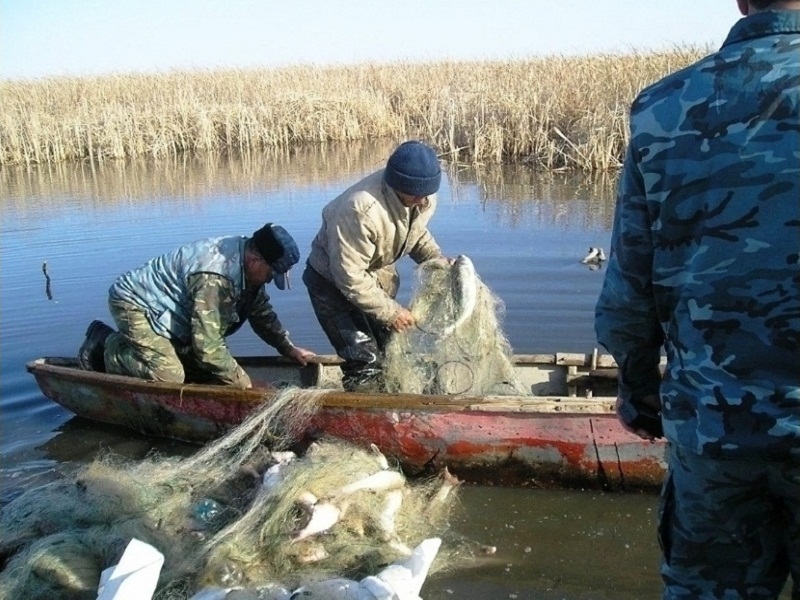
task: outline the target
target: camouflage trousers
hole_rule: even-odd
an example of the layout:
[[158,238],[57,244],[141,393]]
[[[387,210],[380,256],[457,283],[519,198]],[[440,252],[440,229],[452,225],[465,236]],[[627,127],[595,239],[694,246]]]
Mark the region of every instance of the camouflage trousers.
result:
[[724,460],[697,455],[671,444],[668,451],[669,469],[661,494],[659,514],[659,540],[662,550],[661,574],[665,585],[663,600],[712,599],[716,600],[777,599],[790,574],[793,580],[792,599],[800,599],[800,461]]
[[190,348],[181,348],[168,339],[156,333],[151,326],[144,311],[129,303],[109,298],[109,308],[118,330],[107,338],[105,345],[104,359],[107,373],[130,376],[153,381],[180,383],[187,381],[200,382],[203,378],[202,369],[192,363]]

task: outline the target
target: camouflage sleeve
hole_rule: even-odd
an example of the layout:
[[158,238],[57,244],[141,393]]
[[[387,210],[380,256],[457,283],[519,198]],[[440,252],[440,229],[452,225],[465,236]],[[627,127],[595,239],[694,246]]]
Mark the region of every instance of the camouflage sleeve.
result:
[[250,378],[234,359],[226,343],[224,335],[231,323],[231,316],[236,314],[235,295],[233,287],[229,280],[218,275],[207,273],[190,276],[188,283],[189,294],[193,301],[191,317],[192,337],[192,345],[196,360],[211,375],[222,383],[244,388],[251,387]]
[[620,376],[620,396],[627,399],[658,393],[661,379],[658,366],[664,337],[657,315],[652,285],[653,248],[650,218],[648,213],[643,180],[636,164],[636,151],[632,143],[628,149],[620,182],[615,213],[609,261],[602,289],[596,305],[595,328],[598,340],[614,357],[618,364]]
[[289,339],[289,334],[284,328],[269,302],[269,297],[264,293],[262,288],[257,294],[250,311],[248,318],[250,324],[253,330],[263,341],[272,346],[281,354],[285,356],[295,347]]

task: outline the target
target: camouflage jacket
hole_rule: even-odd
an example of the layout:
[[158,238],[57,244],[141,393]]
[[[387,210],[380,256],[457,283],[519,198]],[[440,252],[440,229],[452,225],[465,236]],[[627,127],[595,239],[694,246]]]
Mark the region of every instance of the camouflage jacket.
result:
[[203,240],[185,245],[119,277],[109,289],[109,297],[135,304],[146,313],[151,326],[156,333],[171,340],[178,347],[191,347],[196,362],[222,382],[243,386],[249,383],[249,379],[230,353],[224,338],[238,330],[244,320],[248,320],[256,334],[283,354],[287,354],[293,347],[286,332],[270,304],[263,287],[247,287],[243,264],[243,254],[247,237],[232,236]]
[[[800,10],[758,12],[737,22],[719,51],[643,90],[631,107],[631,137],[620,182],[607,273],[597,305],[595,325],[598,339],[614,356],[620,367],[621,397],[660,393],[666,439],[695,453],[721,457],[800,458],[800,44]],[[663,379],[657,367],[662,347],[666,350],[667,364]]]

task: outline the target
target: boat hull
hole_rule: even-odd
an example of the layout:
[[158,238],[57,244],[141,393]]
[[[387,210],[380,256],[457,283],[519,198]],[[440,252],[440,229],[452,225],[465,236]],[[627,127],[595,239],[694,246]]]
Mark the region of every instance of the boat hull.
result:
[[[302,442],[328,436],[363,445],[374,443],[390,458],[398,461],[409,474],[435,473],[445,466],[462,479],[481,483],[551,487],[599,487],[607,489],[653,488],[661,484],[665,468],[663,443],[650,443],[622,430],[614,413],[612,397],[585,399],[565,396],[472,398],[456,396],[432,396],[393,394],[357,394],[333,391],[323,397],[322,405],[311,420]],[[82,371],[63,359],[40,359],[27,365],[44,395],[79,416],[96,421],[124,426],[145,434],[202,443],[221,436],[275,396],[275,390],[261,389],[242,390],[217,386],[168,384]],[[297,385],[315,381],[314,366],[299,371]]]

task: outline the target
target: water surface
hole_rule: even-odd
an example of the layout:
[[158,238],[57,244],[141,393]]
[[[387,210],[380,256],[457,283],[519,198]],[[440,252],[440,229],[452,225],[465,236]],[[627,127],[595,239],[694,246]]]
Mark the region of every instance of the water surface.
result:
[[[106,305],[106,290],[117,275],[181,244],[209,236],[251,233],[269,220],[289,229],[305,256],[320,222],[320,209],[341,190],[382,165],[392,146],[355,144],[344,148],[311,148],[286,154],[232,158],[184,159],[168,163],[75,164],[0,170],[0,242],[2,246],[0,322],[0,446],[2,453],[0,488],[5,498],[92,458],[101,447],[135,459],[152,450],[186,454],[194,449],[186,444],[148,438],[123,429],[79,420],[41,395],[24,363],[41,356],[75,355],[89,322],[96,317],[110,321]],[[505,303],[504,328],[515,352],[590,352],[594,346],[593,309],[604,271],[592,271],[579,262],[589,246],[608,247],[613,209],[613,178],[591,181],[568,175],[538,175],[525,168],[497,167],[486,172],[452,165],[440,193],[440,206],[430,228],[447,255],[468,254],[482,279]],[[431,577],[422,595],[427,599],[543,598],[654,598],[659,596],[658,555],[654,529],[655,495],[464,486],[453,526],[467,537],[498,548],[470,569]],[[282,292],[270,287],[273,304],[296,344],[327,354],[332,351],[313,315],[305,290],[296,274],[294,290]],[[247,327],[228,340],[235,354],[273,353]],[[401,299],[408,301],[413,287],[413,262],[401,261]],[[43,263],[51,280],[47,289]]]

